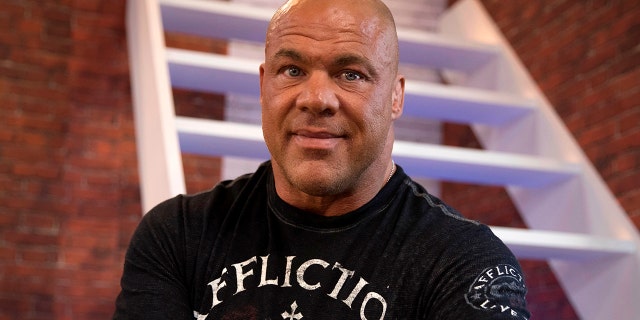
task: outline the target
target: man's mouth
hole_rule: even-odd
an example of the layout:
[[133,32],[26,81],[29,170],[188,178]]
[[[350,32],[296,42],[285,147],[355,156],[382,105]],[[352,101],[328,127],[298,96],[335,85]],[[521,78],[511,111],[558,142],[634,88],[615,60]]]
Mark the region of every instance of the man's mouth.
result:
[[308,149],[331,149],[335,147],[344,137],[343,135],[337,134],[322,130],[302,129],[293,132],[292,137],[293,142],[297,145],[303,148]]

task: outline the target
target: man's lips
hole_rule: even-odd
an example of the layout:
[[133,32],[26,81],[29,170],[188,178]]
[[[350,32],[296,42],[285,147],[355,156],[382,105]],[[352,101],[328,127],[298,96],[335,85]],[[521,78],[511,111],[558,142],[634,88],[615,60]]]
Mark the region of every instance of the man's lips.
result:
[[319,130],[312,130],[302,129],[293,131],[292,135],[292,139],[294,143],[303,148],[314,149],[331,149],[335,147],[339,141],[345,137],[343,135],[332,133],[327,131]]
[[325,139],[340,138],[341,136],[337,134],[331,133],[327,131],[317,130],[308,130],[304,129],[306,130],[300,130],[294,131],[293,135],[314,139]]

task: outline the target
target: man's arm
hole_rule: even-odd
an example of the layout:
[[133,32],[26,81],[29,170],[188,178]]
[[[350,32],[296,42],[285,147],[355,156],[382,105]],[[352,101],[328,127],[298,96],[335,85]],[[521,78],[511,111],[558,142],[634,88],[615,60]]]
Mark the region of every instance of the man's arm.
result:
[[189,302],[188,290],[185,284],[184,265],[185,267],[184,235],[178,212],[180,208],[178,199],[172,199],[151,210],[142,220],[133,236],[125,258],[124,270],[121,282],[122,289],[116,301],[116,311],[113,319],[193,319],[193,312]]
[[451,245],[448,257],[444,258],[446,265],[438,283],[439,291],[433,305],[433,313],[427,319],[520,320],[529,319],[530,315],[527,309],[525,297],[527,291],[524,277],[518,262],[508,248],[485,226],[479,226]]

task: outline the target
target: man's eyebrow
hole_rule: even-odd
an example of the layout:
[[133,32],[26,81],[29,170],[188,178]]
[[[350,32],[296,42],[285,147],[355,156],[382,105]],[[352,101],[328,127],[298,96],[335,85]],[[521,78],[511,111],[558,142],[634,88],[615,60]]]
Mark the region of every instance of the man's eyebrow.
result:
[[291,59],[295,61],[306,62],[307,59],[300,53],[297,51],[293,49],[284,49],[284,48],[279,50],[279,51],[275,53],[274,58],[287,58]]

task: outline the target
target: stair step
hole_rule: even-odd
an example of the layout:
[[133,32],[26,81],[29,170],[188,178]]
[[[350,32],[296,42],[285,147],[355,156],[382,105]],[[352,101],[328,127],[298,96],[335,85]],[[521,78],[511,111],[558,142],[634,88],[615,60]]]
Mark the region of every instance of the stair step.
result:
[[[170,31],[193,34],[206,37],[225,39],[235,39],[263,43],[266,29],[274,10],[249,5],[226,2],[194,0],[160,0],[160,5],[164,29]],[[414,64],[436,68],[470,72],[479,68],[491,61],[499,54],[499,50],[492,46],[460,40],[430,32],[408,29],[398,29],[398,33],[401,62]]]
[[486,44],[476,43],[466,40],[461,40],[451,37],[445,37],[436,33],[410,29],[397,29],[399,44],[400,57],[400,62],[432,67],[439,69],[455,70],[467,73],[470,73],[493,61],[500,54],[497,48]]
[[268,160],[270,156],[265,144],[260,126],[215,120],[211,120],[177,116],[175,120],[181,151],[185,153],[189,153],[213,156],[234,156]]
[[186,0],[159,0],[164,30],[197,35],[212,38],[245,40],[255,42],[264,42],[267,26],[275,10],[250,5],[218,1]]
[[393,155],[409,175],[416,176],[424,176],[435,179],[488,185],[517,186],[532,188],[538,188],[548,186],[566,180],[579,174],[580,168],[572,164],[560,162],[555,160],[531,156],[490,151],[402,141],[395,141]]
[[599,236],[551,231],[547,231],[501,227],[492,226],[491,229],[514,253],[518,258],[533,259],[554,259],[574,261],[581,261],[601,258],[614,255],[624,255],[633,254],[637,249],[633,241],[622,240]]
[[[565,180],[579,173],[579,168],[572,165],[535,157],[486,151],[399,141],[395,141],[393,156],[409,175],[454,181],[495,185],[511,185],[525,187],[542,187]],[[216,156],[229,155],[268,160],[269,154],[265,145],[260,126],[221,121],[182,117],[176,117],[176,125],[182,152]]]
[[414,116],[446,121],[464,123],[473,123],[500,126],[514,121],[535,111],[535,103],[525,98],[482,90],[460,87],[449,86],[433,83],[407,80],[405,86],[405,105],[404,114],[408,116]]
[[[524,98],[475,89],[447,86],[439,84],[407,80],[406,84],[405,107],[404,113],[408,116],[415,116],[447,121],[467,123],[478,123],[490,125],[500,125],[534,112],[535,106],[531,101]],[[178,49],[167,49],[166,53],[169,64],[169,69],[172,85],[176,87],[209,92],[226,93],[230,92],[258,96],[259,92],[258,68],[261,62],[249,59]]]
[[259,71],[260,61],[217,54],[205,53],[179,49],[167,49],[166,54],[169,67],[169,72],[172,86],[200,91],[222,93],[233,93],[259,96]]

